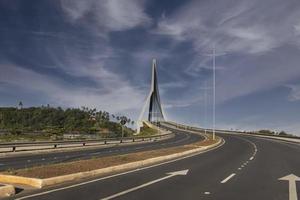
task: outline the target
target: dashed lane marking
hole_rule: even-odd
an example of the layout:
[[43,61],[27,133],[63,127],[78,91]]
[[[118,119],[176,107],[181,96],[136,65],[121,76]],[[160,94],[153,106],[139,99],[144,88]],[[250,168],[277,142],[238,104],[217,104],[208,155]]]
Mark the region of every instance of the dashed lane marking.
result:
[[221,181],[222,184],[227,182],[229,180],[237,174],[233,173],[232,174],[228,176],[228,177]]

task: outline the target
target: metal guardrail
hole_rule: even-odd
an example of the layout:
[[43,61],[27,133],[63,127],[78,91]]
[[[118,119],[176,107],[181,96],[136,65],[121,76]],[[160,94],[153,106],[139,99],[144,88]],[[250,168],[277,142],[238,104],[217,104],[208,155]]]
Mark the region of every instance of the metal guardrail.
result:
[[[114,138],[109,138],[97,139],[85,140],[55,141],[51,141],[31,142],[27,142],[5,143],[0,143],[0,153],[12,152],[21,151],[40,150],[46,148],[36,148],[39,147],[45,147],[49,146],[50,147],[46,149],[67,148],[68,146],[69,145],[74,145],[78,144],[78,146],[92,146],[101,145],[112,144],[112,142],[119,143],[133,142],[144,141],[150,141],[155,139],[159,139],[172,135],[172,133],[169,133],[165,134],[151,136],[139,137],[140,136],[134,137],[128,137],[120,138],[122,137]],[[20,148],[24,148],[27,147],[32,147],[32,149],[26,149],[21,150]],[[74,146],[69,146],[70,147],[76,147]],[[2,150],[5,149],[4,151]]]

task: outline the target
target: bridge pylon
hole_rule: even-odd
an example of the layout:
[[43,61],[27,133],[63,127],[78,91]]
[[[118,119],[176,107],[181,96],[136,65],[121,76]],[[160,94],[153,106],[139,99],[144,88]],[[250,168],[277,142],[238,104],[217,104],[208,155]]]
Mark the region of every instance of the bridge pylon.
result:
[[148,95],[138,119],[137,124],[137,133],[139,133],[140,129],[143,125],[143,118],[145,114],[147,106],[149,109],[148,108],[147,120],[150,122],[156,122],[165,121],[165,117],[163,109],[161,103],[159,92],[157,74],[157,64],[156,59],[153,59],[152,64],[152,75],[151,86],[150,91]]

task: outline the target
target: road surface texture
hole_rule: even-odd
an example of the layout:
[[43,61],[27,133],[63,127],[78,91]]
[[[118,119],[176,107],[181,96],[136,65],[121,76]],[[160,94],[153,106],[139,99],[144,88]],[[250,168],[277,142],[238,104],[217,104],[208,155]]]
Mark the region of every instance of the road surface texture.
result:
[[291,181],[291,186],[287,180],[277,180],[289,174],[294,174],[300,176],[300,145],[268,139],[237,135],[221,134],[225,141],[222,146],[213,150],[183,159],[143,169],[140,169],[118,175],[107,177],[51,188],[28,192],[22,192],[14,198],[35,200],[66,199],[79,200],[83,199],[88,200],[113,199],[136,200],[170,199],[175,200],[197,200],[201,199],[226,200],[288,200],[290,195],[290,200],[296,200],[295,192],[300,190],[300,181],[295,185],[295,181]]
[[150,142],[131,144],[127,145],[125,144],[116,146],[112,146],[108,147],[99,146],[99,148],[87,149],[79,149],[75,151],[56,152],[50,153],[46,153],[27,155],[13,156],[15,157],[0,158],[0,170],[15,169],[25,168],[33,166],[49,164],[65,162],[92,158],[124,154],[143,151],[147,150],[151,150],[169,147],[179,146],[181,145],[188,144],[204,139],[202,136],[193,134],[183,131],[178,131],[174,130],[175,136],[171,138],[154,142]]

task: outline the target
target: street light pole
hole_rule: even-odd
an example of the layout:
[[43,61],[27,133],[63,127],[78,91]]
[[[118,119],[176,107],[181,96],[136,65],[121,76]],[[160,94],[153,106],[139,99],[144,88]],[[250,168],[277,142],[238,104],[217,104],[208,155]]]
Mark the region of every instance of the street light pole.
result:
[[207,131],[206,129],[207,123],[207,115],[206,117],[207,113],[207,109],[206,111],[207,103],[207,83],[205,80],[204,93],[204,126],[205,136]]
[[216,87],[215,89],[216,83],[215,83],[216,81],[215,65],[215,47],[213,47],[213,140],[215,140],[215,103]]

